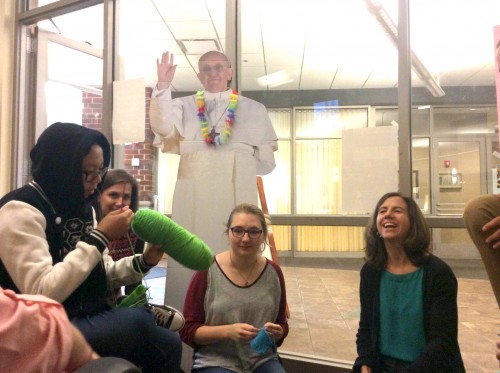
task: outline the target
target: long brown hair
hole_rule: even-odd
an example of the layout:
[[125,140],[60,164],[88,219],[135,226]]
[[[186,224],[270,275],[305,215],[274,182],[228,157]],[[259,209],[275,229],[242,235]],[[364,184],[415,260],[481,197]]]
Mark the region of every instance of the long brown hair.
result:
[[[130,174],[126,170],[120,169],[109,169],[103,181],[99,192],[102,193],[107,189],[112,186],[116,184],[122,183],[126,183],[131,184],[132,189],[131,194],[131,198],[129,208],[134,212],[138,211],[139,199],[139,186],[137,180]],[[102,213],[99,201],[95,207],[97,210],[98,220],[101,220],[103,218]]]
[[406,254],[410,261],[416,266],[420,266],[431,251],[430,245],[431,239],[430,229],[419,207],[413,199],[405,196],[397,192],[390,192],[382,196],[377,203],[369,223],[366,228],[364,233],[365,241],[365,259],[380,268],[384,268],[387,262],[387,254],[384,241],[380,235],[377,228],[377,217],[380,206],[389,198],[394,197],[398,197],[404,200],[407,206],[410,226],[408,234],[403,243],[403,247]]

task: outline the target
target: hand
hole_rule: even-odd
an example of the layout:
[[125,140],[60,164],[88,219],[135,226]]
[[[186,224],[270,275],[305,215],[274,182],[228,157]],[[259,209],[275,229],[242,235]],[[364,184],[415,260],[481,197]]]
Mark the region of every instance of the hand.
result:
[[171,55],[168,51],[164,53],[163,52],[161,60],[157,59],[157,69],[158,83],[157,85],[158,89],[167,89],[170,85],[174,77],[177,66],[178,65],[174,65],[174,57],[173,52]]
[[274,341],[280,341],[283,336],[283,331],[282,327],[278,324],[276,324],[268,322],[264,325],[267,333],[268,332],[270,334]]
[[163,244],[154,244],[148,243],[144,251],[143,256],[144,263],[148,265],[149,266],[156,266],[159,262],[163,256],[164,252],[163,248]]
[[487,244],[491,244],[493,248],[500,248],[500,217],[496,217],[482,227],[483,232],[485,232],[489,230],[495,230],[495,232],[486,238],[486,242]]
[[130,224],[134,216],[134,214],[127,205],[118,210],[113,211],[107,214],[98,224],[97,229],[103,233],[111,240],[120,238],[126,235],[130,228]]
[[371,373],[371,369],[370,367],[366,365],[362,365],[361,369],[361,373]]
[[243,323],[236,323],[229,326],[228,335],[228,339],[235,341],[249,341],[253,339],[258,333],[259,329],[251,325]]
[[80,367],[89,361],[94,360],[99,358],[99,356],[91,347],[87,342],[79,330],[74,326],[70,324],[72,335],[73,342],[73,346],[70,353],[68,363],[66,367],[67,371],[72,371],[75,369]]

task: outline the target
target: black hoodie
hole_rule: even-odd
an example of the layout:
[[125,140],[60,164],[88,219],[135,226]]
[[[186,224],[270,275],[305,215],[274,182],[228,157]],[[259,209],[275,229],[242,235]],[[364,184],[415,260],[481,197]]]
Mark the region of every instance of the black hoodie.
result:
[[[103,149],[104,167],[108,167],[110,162],[110,146],[105,136],[98,131],[70,123],[55,123],[48,127],[41,135],[30,153],[34,182],[9,193],[0,200],[0,207],[13,200],[19,200],[30,204],[42,212],[47,222],[46,234],[54,264],[62,261],[67,253],[75,248],[77,242],[81,240],[96,246],[102,253],[105,246],[91,234],[93,230],[93,219],[92,204],[95,193],[86,200],[84,196],[84,187],[82,173],[82,161],[94,145],[99,145]],[[79,288],[63,303],[70,317],[94,314],[106,308],[106,275],[102,260],[93,270]],[[18,291],[4,267],[0,261],[0,286]]]
[[84,198],[84,187],[82,181],[82,160],[89,152],[92,146],[96,144],[103,149],[104,167],[108,167],[110,162],[110,146],[108,141],[102,133],[76,124],[68,123],[55,123],[46,129],[41,135],[30,153],[32,165],[32,175],[34,179],[41,187],[57,212],[66,216],[79,216],[86,207],[86,202]]

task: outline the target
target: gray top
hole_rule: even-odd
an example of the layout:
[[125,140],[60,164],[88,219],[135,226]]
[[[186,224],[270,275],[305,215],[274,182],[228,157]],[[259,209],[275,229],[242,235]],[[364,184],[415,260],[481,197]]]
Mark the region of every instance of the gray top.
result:
[[[280,304],[281,290],[279,279],[275,269],[267,263],[261,274],[255,282],[247,287],[240,287],[229,280],[219,266],[215,259],[208,271],[207,282],[207,288],[204,302],[205,312],[205,324],[210,326],[238,323],[248,323],[260,329],[267,322],[274,322],[277,318]],[[272,358],[277,357],[277,353],[271,349],[264,355],[260,355],[252,349],[249,342],[239,342],[227,340],[199,347],[195,350],[193,369],[215,366],[222,367],[240,373],[252,372],[259,366]]]

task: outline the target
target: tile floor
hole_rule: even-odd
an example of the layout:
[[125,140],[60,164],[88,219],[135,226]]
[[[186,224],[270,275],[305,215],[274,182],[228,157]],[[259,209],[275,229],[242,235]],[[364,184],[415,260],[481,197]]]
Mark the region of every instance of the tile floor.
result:
[[[359,300],[358,296],[359,272],[362,262],[358,259],[299,259],[281,258],[280,263],[285,276],[290,314],[290,333],[280,350],[290,353],[297,353],[316,356],[323,358],[352,362],[356,356],[355,340],[359,319]],[[500,327],[500,317],[499,310],[480,260],[465,261],[461,260],[447,261],[454,270],[459,282],[458,302],[459,312],[459,341],[467,373],[498,372],[498,365],[495,358],[495,343]],[[154,302],[162,303],[164,298],[165,277],[146,280]]]

